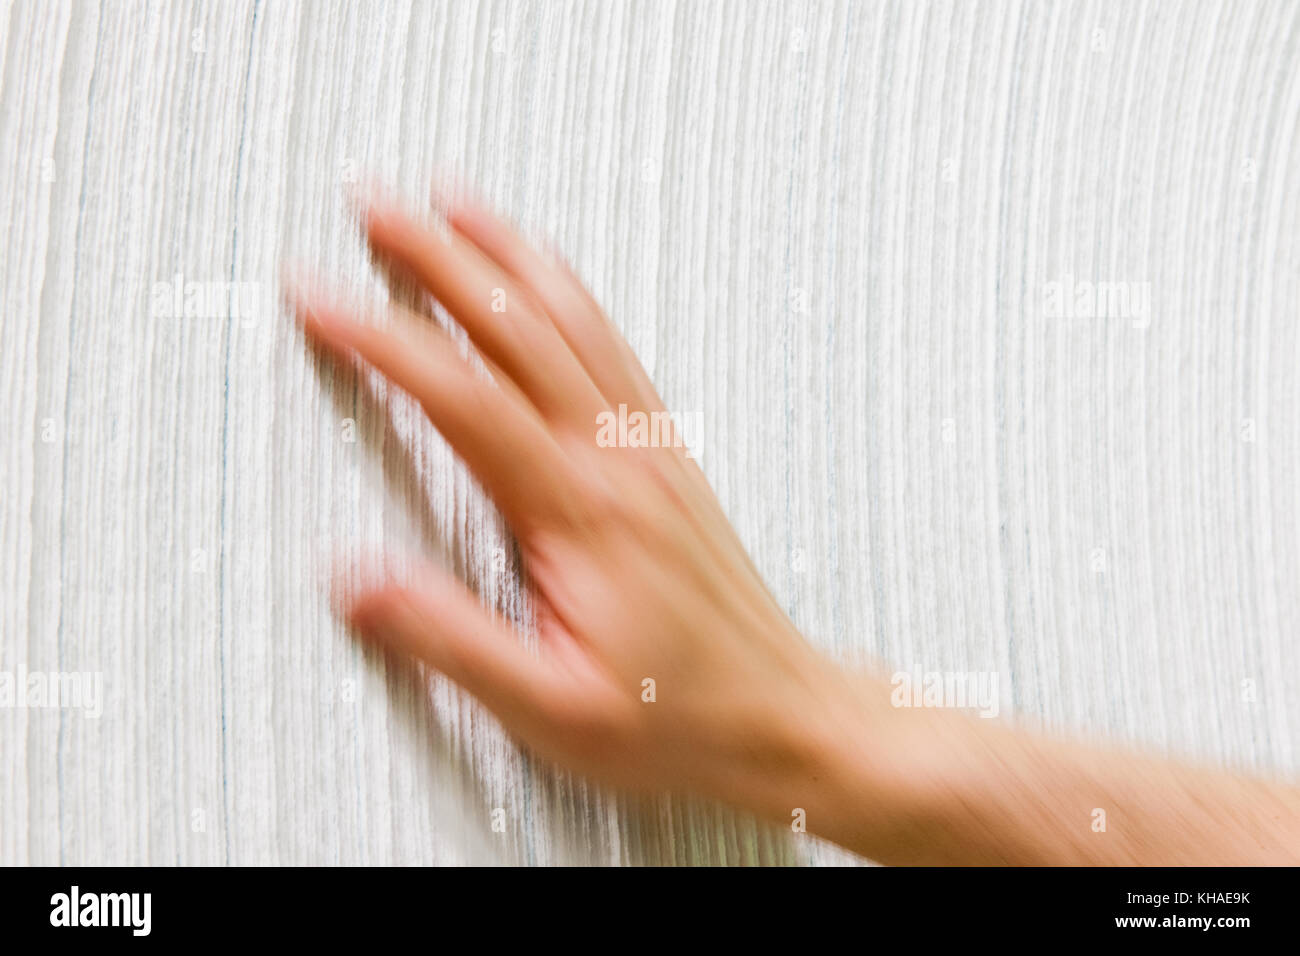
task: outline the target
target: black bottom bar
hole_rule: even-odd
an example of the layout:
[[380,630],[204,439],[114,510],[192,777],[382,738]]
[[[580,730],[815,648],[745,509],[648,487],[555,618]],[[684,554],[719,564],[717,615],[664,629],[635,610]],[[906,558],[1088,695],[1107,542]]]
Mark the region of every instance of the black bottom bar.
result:
[[1230,944],[1258,931],[1295,934],[1296,869],[924,869],[730,870],[712,869],[542,870],[484,869],[0,869],[0,921],[7,941],[148,944],[152,941],[218,944],[252,941],[330,944],[399,942],[413,934],[431,946],[497,943],[507,936],[536,944],[587,944],[604,950],[640,940],[668,942],[798,939],[801,943],[884,942],[901,934],[918,942],[1119,939],[1184,941],[1193,936]]

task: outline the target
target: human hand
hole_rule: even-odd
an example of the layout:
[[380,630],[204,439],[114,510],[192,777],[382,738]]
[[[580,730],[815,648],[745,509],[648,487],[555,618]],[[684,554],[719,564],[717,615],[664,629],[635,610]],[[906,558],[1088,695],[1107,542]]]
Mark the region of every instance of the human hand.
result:
[[[417,586],[387,584],[348,597],[345,614],[365,638],[426,661],[480,698],[515,735],[548,758],[597,779],[644,791],[687,791],[713,797],[778,821],[803,812],[808,829],[881,861],[920,863],[1082,863],[1293,862],[1300,839],[1300,792],[1295,787],[1055,740],[950,711],[893,708],[885,680],[844,671],[805,641],[765,588],[697,465],[679,446],[607,447],[598,438],[601,417],[618,409],[666,415],[662,402],[631,350],[569,269],[531,250],[507,225],[478,205],[457,202],[446,209],[446,228],[427,228],[391,204],[371,203],[364,212],[367,235],[376,249],[414,276],[465,329],[486,373],[467,360],[456,343],[427,320],[395,308],[383,321],[365,319],[312,291],[295,292],[298,315],[312,338],[342,359],[367,363],[413,396],[496,502],[518,538],[539,635],[537,655],[451,575],[433,571]],[[1105,840],[1090,825],[1097,807],[1109,808],[1116,825]]]
[[474,202],[447,206],[445,228],[428,228],[392,204],[370,200],[362,215],[372,246],[425,287],[465,329],[488,374],[475,369],[452,340],[427,319],[396,309],[379,321],[308,290],[295,293],[298,314],[311,337],[338,355],[366,362],[413,396],[496,502],[517,536],[537,617],[538,654],[530,653],[510,626],[483,609],[474,595],[447,573],[433,572],[417,586],[389,584],[347,597],[346,615],[364,637],[426,661],[475,694],[522,740],[561,765],[626,788],[703,793],[789,823],[796,807],[817,819],[820,795],[838,779],[861,799],[885,799],[889,772],[916,756],[887,702],[888,688],[845,674],[803,639],[762,583],[696,462],[680,447],[603,447],[597,440],[599,415],[626,409],[667,416],[665,406],[627,343],[568,267],[535,252],[508,225]]

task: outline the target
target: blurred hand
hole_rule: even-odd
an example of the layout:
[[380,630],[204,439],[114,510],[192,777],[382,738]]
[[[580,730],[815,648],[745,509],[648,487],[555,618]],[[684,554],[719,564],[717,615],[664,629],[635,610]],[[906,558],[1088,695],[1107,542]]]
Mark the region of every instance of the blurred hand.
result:
[[[465,329],[489,374],[476,370],[450,338],[423,317],[397,311],[375,320],[309,292],[297,293],[298,310],[307,333],[339,355],[361,358],[414,397],[495,500],[517,536],[538,618],[539,654],[531,654],[508,625],[493,616],[453,577],[439,572],[417,587],[388,585],[350,597],[349,618],[365,637],[422,659],[475,693],[522,741],[569,768],[624,787],[704,793],[788,821],[795,809],[816,802],[806,784],[827,773],[834,753],[853,745],[872,765],[889,766],[887,742],[863,735],[861,688],[806,643],[766,590],[695,461],[668,427],[666,408],[628,345],[569,268],[532,250],[509,226],[476,204],[458,203],[446,208],[446,227],[428,228],[393,206],[372,201],[365,205],[365,229],[375,248],[421,283]],[[652,417],[657,447],[609,447],[608,416],[615,417],[624,415]],[[886,690],[874,696],[881,720],[890,718]]]
[[[894,708],[884,679],[845,672],[808,645],[766,590],[697,465],[661,426],[667,410],[631,350],[570,270],[530,249],[510,227],[475,203],[450,203],[440,225],[428,228],[392,205],[371,202],[364,211],[366,232],[377,250],[420,282],[466,331],[481,365],[426,318],[399,311],[366,318],[310,289],[296,291],[297,311],[308,334],[342,359],[367,363],[413,396],[496,502],[518,538],[540,638],[536,655],[453,576],[433,571],[418,587],[390,584],[351,596],[345,613],[364,637],[427,662],[477,695],[524,743],[557,762],[599,780],[644,791],[686,791],[714,797],[777,821],[806,818],[808,829],[884,862],[1165,863],[1294,862],[1300,849],[1300,795],[1291,787],[1046,738],[951,711]],[[609,417],[651,415],[658,444],[610,447]],[[1100,832],[1093,826],[1100,808],[1111,824]]]

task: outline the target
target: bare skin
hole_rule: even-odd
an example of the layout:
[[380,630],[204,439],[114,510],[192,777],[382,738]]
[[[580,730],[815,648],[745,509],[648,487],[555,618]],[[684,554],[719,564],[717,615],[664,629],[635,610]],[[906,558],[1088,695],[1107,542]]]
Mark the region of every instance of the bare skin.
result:
[[[388,584],[348,597],[345,614],[363,637],[435,667],[478,697],[525,744],[557,763],[619,788],[697,793],[786,824],[801,809],[810,831],[887,863],[1163,864],[1300,863],[1300,792],[1292,787],[1056,740],[950,711],[894,708],[885,679],[849,671],[807,643],[766,589],[698,467],[679,447],[601,447],[597,416],[618,408],[664,413],[663,403],[629,346],[569,269],[534,251],[506,224],[475,202],[445,203],[445,227],[433,229],[394,205],[371,200],[364,211],[365,230],[375,249],[422,284],[464,328],[489,373],[474,369],[454,342],[425,318],[400,312],[368,318],[312,289],[292,293],[304,330],[339,358],[369,364],[414,397],[498,505],[518,539],[538,616],[536,653],[453,576],[432,570],[418,586]],[[1106,830],[1094,830],[1097,808],[1105,811]]]

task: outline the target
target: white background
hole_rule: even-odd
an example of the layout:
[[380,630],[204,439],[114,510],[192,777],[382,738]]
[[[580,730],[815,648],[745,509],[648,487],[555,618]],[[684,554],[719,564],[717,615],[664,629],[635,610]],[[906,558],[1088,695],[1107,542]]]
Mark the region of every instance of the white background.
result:
[[[847,659],[874,654],[903,669],[998,671],[1005,715],[1259,771],[1296,771],[1300,690],[1298,509],[1300,505],[1300,5],[1292,3],[395,3],[15,3],[0,4],[0,218],[9,230],[0,248],[0,670],[102,671],[105,711],[0,710],[0,863],[832,862],[849,858],[808,838],[690,801],[631,802],[588,787],[523,756],[483,711],[437,678],[428,684],[359,650],[330,616],[325,580],[367,550],[445,554],[499,607],[515,608],[515,565],[496,515],[409,405],[312,359],[278,302],[280,263],[295,257],[375,302],[387,295],[343,197],[347,178],[374,176],[419,204],[435,174],[455,173],[569,256],[644,359],[671,408],[703,419],[702,464],[776,595],[808,637]],[[179,275],[188,283],[256,283],[262,305],[246,320],[158,315],[151,290]],[[1150,293],[1147,317],[1050,315],[1044,297],[1051,283],[1124,282]]]

